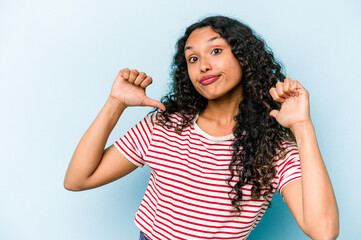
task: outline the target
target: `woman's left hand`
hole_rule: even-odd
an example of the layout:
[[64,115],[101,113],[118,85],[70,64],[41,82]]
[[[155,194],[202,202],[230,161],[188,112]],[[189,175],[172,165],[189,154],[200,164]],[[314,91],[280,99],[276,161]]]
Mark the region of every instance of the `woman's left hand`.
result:
[[281,102],[281,110],[272,110],[269,115],[273,117],[278,121],[278,123],[284,127],[289,128],[293,131],[293,128],[299,124],[304,122],[311,121],[310,117],[309,108],[309,96],[307,90],[297,81],[293,81],[287,77],[283,82],[278,82],[275,87],[271,88],[269,91],[274,101]]

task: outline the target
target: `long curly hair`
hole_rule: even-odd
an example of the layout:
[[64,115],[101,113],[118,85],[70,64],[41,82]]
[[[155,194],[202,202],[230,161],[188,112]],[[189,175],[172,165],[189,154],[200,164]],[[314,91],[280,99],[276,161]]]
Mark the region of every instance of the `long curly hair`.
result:
[[[176,126],[176,130],[180,132],[193,121],[194,117],[206,108],[208,100],[199,94],[194,87],[188,75],[187,66],[184,50],[187,39],[194,30],[205,27],[210,27],[223,38],[227,41],[231,48],[233,54],[240,64],[243,74],[241,82],[243,90],[242,100],[239,105],[239,113],[234,119],[236,123],[233,132],[235,139],[232,145],[233,153],[229,168],[231,175],[226,183],[232,188],[228,194],[232,204],[237,212],[241,213],[242,187],[247,184],[252,184],[251,193],[251,199],[259,199],[263,196],[266,201],[270,203],[269,195],[274,189],[271,183],[276,174],[273,162],[276,155],[283,152],[282,141],[295,139],[291,131],[280,126],[275,119],[269,116],[271,109],[280,109],[280,104],[274,101],[268,92],[278,81],[282,81],[285,77],[281,71],[282,67],[275,59],[274,55],[261,38],[257,36],[251,28],[237,20],[222,16],[212,16],[196,23],[187,28],[183,37],[178,40],[172,68],[172,74],[173,80],[170,93],[161,99],[166,108],[165,111],[160,112],[161,121],[165,126],[169,119],[170,114],[177,112],[183,117],[182,123]],[[232,183],[232,178],[237,180]]]

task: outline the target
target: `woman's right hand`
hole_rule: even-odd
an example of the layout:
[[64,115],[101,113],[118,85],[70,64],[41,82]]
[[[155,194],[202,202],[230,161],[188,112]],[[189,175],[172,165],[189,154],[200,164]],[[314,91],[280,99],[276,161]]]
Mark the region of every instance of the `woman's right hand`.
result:
[[152,77],[148,76],[143,72],[138,72],[136,69],[130,70],[127,68],[120,70],[113,84],[111,92],[110,97],[118,101],[118,102],[126,107],[131,106],[145,106],[156,107],[162,110],[165,110],[165,106],[159,101],[147,97],[145,93],[145,89],[152,83]]

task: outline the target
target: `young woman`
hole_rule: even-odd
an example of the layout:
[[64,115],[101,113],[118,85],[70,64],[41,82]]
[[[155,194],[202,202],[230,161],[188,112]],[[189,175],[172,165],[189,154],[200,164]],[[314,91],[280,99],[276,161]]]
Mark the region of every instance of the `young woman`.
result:
[[[310,118],[308,93],[300,83],[285,77],[272,53],[250,28],[236,20],[220,16],[207,18],[190,26],[178,42],[173,71],[173,86],[170,93],[161,102],[147,97],[144,90],[153,82],[151,77],[136,70],[123,69],[117,75],[109,97],[99,114],[78,144],[66,174],[64,184],[66,189],[77,191],[98,187],[120,178],[146,163],[151,169],[151,176],[147,190],[134,220],[141,231],[141,239],[245,239],[256,226],[266,210],[275,191],[280,192],[302,230],[313,239],[336,239],[339,230],[338,213],[334,192],[319,150],[312,122]],[[116,143],[104,150],[108,137],[125,108],[130,106],[150,106],[161,109],[149,114]]]

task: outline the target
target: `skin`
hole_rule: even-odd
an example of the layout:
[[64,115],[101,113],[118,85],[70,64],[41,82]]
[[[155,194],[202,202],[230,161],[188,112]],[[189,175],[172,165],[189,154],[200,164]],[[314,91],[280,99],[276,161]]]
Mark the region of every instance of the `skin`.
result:
[[331,182],[321,155],[318,145],[314,128],[309,113],[309,96],[307,90],[298,82],[287,78],[282,82],[277,83],[275,87],[270,89],[270,93],[274,100],[282,103],[281,111],[273,110],[269,114],[276,119],[282,126],[290,128],[295,136],[299,151],[302,175],[302,179],[294,181],[286,185],[283,189],[282,194],[288,206],[301,229],[309,236],[313,239],[336,239],[339,233],[339,218],[337,205]]
[[96,118],[84,135],[80,141],[74,153],[66,173],[64,181],[64,187],[69,190],[74,191],[79,191],[93,188],[101,186],[118,179],[126,175],[136,169],[137,167],[124,157],[113,145],[104,150],[105,146],[110,134],[124,110],[130,106],[147,106],[156,107],[165,110],[164,105],[156,100],[148,98],[145,94],[145,90],[152,82],[152,78],[143,73],[136,70],[123,69],[118,74],[113,84],[111,92],[105,104]]
[[[204,131],[213,136],[222,136],[231,134],[235,124],[233,117],[238,114],[238,106],[242,98],[242,87],[240,83],[242,78],[242,71],[239,63],[232,53],[231,48],[225,39],[221,38],[219,34],[214,32],[210,27],[197,29],[191,33],[185,45],[185,55],[187,62],[188,73],[193,85],[201,95],[208,99],[208,104],[205,110],[199,114],[197,121],[198,126],[201,127]],[[207,85],[203,85],[199,82],[202,77],[208,75],[214,75],[221,76],[214,82]]]
[[[281,109],[271,111],[270,115],[276,119],[282,126],[290,128],[295,136],[299,150],[302,174],[302,179],[291,182],[283,188],[282,194],[289,208],[301,229],[313,239],[335,239],[339,232],[339,221],[337,205],[331,183],[318,146],[314,128],[309,113],[309,98],[308,93],[299,82],[287,78],[282,82],[278,82],[270,91],[272,98],[282,104]],[[125,109],[130,106],[148,106],[155,107],[165,110],[164,105],[158,101],[147,97],[145,93],[146,88],[152,83],[152,78],[143,73],[136,70],[123,69],[118,74],[113,84],[111,92],[105,104],[96,118],[80,141],[73,155],[64,179],[64,187],[69,190],[78,191],[98,187],[118,179],[135,170],[136,166],[126,159],[113,145],[104,150],[108,138],[115,125]],[[238,112],[238,106],[242,99],[242,88],[240,84],[242,77],[241,67],[231,52],[229,44],[210,28],[205,26],[192,32],[186,43],[185,53],[188,63],[188,72],[191,80],[198,92],[208,99],[208,104],[205,110],[201,112],[197,121],[198,126],[210,135],[217,136],[222,136],[230,134],[235,124],[233,118]],[[218,80],[206,86],[200,84],[200,80],[204,75],[220,75]]]

